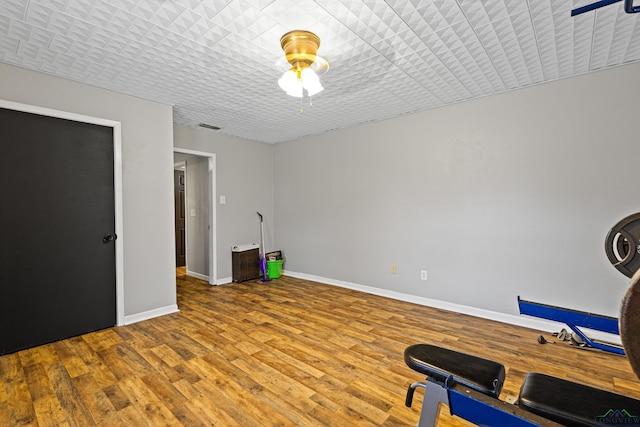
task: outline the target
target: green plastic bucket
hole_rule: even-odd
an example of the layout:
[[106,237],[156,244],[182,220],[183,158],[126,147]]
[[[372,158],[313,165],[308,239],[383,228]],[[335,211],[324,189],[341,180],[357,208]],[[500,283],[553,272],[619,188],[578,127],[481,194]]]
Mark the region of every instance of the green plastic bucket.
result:
[[283,260],[268,260],[266,261],[267,267],[267,277],[271,279],[273,279],[281,277],[282,270]]

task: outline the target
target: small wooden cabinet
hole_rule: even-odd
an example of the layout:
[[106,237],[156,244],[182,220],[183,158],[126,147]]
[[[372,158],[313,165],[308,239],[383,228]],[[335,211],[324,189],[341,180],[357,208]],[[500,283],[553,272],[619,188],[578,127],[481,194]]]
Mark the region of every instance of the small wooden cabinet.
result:
[[255,279],[261,277],[259,253],[259,247],[255,244],[250,244],[248,245],[236,245],[232,246],[232,278],[233,282],[240,282]]

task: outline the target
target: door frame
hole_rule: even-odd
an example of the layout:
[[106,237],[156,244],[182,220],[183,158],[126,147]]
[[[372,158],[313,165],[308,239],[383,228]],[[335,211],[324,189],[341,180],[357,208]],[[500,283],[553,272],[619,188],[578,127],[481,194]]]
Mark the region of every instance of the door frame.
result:
[[[216,238],[217,233],[216,216],[216,196],[217,192],[216,187],[216,154],[214,153],[174,147],[173,149],[174,153],[189,154],[208,158],[208,163],[209,185],[210,189],[209,194],[209,232],[208,236],[209,244],[209,285],[217,285],[217,249]],[[187,261],[188,259],[188,249],[187,251]]]
[[122,162],[121,133],[121,122],[63,111],[9,101],[0,99],[0,108],[70,120],[109,127],[113,128],[114,174],[115,230],[117,238],[114,242],[115,244],[116,292],[116,326],[121,326],[125,324],[124,307],[124,265],[123,246],[124,240],[123,225]]

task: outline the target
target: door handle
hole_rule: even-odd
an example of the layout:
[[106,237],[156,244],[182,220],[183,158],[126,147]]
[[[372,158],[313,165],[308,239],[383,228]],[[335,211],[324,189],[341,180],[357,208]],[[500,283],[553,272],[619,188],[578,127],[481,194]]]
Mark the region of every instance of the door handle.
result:
[[110,234],[110,233],[103,236],[103,243],[107,243],[111,241],[113,241],[117,239],[117,235],[115,234]]

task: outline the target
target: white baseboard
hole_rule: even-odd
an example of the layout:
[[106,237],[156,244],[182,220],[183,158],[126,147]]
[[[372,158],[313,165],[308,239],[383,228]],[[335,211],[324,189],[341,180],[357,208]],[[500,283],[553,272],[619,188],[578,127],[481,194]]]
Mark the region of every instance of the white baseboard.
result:
[[[384,289],[347,282],[296,272],[288,271],[283,275],[293,277],[360,291],[371,294],[416,304],[473,316],[485,319],[492,320],[512,325],[520,326],[536,330],[550,332],[555,332],[559,331],[563,328],[567,328],[565,324],[527,316],[514,315],[447,302],[388,290]],[[611,343],[618,344],[622,343],[619,336],[599,331],[593,331],[582,328],[585,333],[591,338]]]
[[[187,277],[188,276],[189,276],[209,282],[209,276],[198,273],[192,271],[186,270]],[[216,283],[209,283],[212,285],[220,285],[227,284],[232,282],[232,277],[228,277],[220,279],[219,279],[214,282]]]
[[195,277],[196,278],[207,281],[207,282],[209,281],[209,277],[208,275],[204,275],[199,273],[187,270],[186,271],[187,276]]
[[169,306],[163,307],[131,315],[125,316],[124,323],[126,325],[135,323],[157,317],[177,312],[179,311],[178,306],[175,304]]

